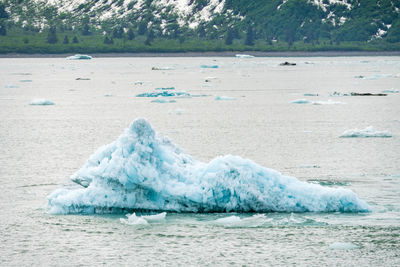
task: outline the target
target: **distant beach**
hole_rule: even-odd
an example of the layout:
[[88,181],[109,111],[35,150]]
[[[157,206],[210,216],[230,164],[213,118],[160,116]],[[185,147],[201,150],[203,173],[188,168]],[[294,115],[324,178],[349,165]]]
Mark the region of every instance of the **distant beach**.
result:
[[[298,51],[276,52],[248,51],[235,52],[227,51],[225,52],[195,52],[163,53],[94,53],[90,55],[96,58],[119,57],[231,57],[237,54],[247,54],[259,57],[345,57],[368,56],[400,56],[400,51],[317,51],[313,52],[307,51]],[[74,53],[62,54],[32,54],[12,53],[7,54],[0,54],[0,58],[61,58],[69,56]]]

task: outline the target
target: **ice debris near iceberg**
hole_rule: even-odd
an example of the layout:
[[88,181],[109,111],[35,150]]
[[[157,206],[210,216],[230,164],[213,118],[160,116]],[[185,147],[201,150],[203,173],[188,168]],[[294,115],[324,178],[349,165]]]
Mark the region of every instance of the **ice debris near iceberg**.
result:
[[376,137],[387,138],[392,137],[392,134],[390,132],[386,131],[377,131],[373,126],[369,126],[364,129],[355,129],[347,130],[339,137],[352,138],[367,138]]
[[129,215],[129,214],[126,215],[128,219],[120,218],[121,223],[133,225],[148,225],[148,223],[155,223],[159,222],[164,221],[167,213],[165,212],[161,212],[163,213],[152,215],[143,215],[139,217],[134,213]]
[[92,59],[92,57],[88,55],[76,54],[77,55],[67,57],[66,59],[71,60],[88,60]]
[[128,210],[166,211],[183,212],[267,212],[271,211],[286,212],[331,212],[335,211],[346,212],[363,212],[371,210],[369,205],[349,189],[331,188],[300,181],[296,178],[283,175],[277,171],[263,167],[250,160],[231,155],[216,157],[208,163],[195,160],[168,139],[156,133],[146,119],[136,119],[119,138],[110,144],[100,147],[88,160],[85,165],[71,177],[72,181],[83,186],[78,188],[60,188],[47,197],[47,212],[54,214],[84,213],[121,212]]
[[51,101],[47,99],[34,99],[28,104],[33,105],[54,105],[54,102]]

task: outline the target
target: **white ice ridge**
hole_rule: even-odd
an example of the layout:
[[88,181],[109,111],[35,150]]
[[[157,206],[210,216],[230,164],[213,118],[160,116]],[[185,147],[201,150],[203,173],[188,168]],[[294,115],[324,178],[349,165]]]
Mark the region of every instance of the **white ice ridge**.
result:
[[296,178],[283,175],[277,171],[263,167],[250,160],[231,155],[216,157],[208,163],[197,161],[187,154],[165,137],[156,134],[146,119],[136,119],[117,140],[98,149],[88,160],[84,166],[70,178],[84,187],[74,189],[60,188],[47,197],[47,211],[52,214],[108,212],[130,210],[189,212],[266,212],[272,211],[285,212],[332,212],[336,211],[347,212],[363,212],[371,210],[369,205],[354,193],[347,189],[323,187],[319,185],[300,181]]
[[377,131],[373,126],[369,126],[364,129],[353,129],[344,131],[340,137],[352,138],[356,137],[361,138],[365,138],[376,137],[387,138],[392,137],[392,134],[390,132],[386,131]]

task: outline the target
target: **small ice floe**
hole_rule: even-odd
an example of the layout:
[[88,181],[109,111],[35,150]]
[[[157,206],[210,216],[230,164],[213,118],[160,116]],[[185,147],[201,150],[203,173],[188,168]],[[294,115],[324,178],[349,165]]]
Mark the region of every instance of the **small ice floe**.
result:
[[156,92],[150,92],[142,93],[135,96],[138,97],[171,97],[186,96],[190,96],[190,94],[185,92],[175,92],[163,91],[160,91]]
[[396,173],[398,174],[393,174],[392,177],[395,178],[400,178],[400,173]]
[[148,222],[157,222],[165,220],[167,213],[165,212],[163,212],[158,214],[152,215],[144,215],[140,217],[144,219]]
[[20,82],[25,83],[34,82],[31,80],[20,80]]
[[75,54],[77,55],[67,57],[66,59],[69,60],[88,60],[92,59],[92,56],[80,54]]
[[356,138],[354,137],[362,138],[379,137],[383,138],[387,138],[392,137],[392,134],[390,132],[386,131],[377,131],[373,126],[369,126],[364,129],[353,129],[344,131],[342,135],[339,137],[348,138]]
[[238,58],[254,58],[254,56],[245,54],[236,54],[235,57]]
[[109,94],[104,94],[104,97],[112,97],[114,95],[107,93]]
[[324,101],[315,101],[311,103],[314,105],[329,105],[342,104],[346,104],[343,102],[337,101],[333,101],[329,99],[330,100]]
[[351,250],[359,248],[358,246],[352,243],[340,242],[335,242],[329,245],[329,249],[334,250]]
[[133,84],[138,85],[143,85],[147,82],[143,81],[135,81],[135,83]]
[[291,103],[296,104],[306,104],[310,103],[310,101],[306,99],[298,99],[291,101]]
[[219,67],[218,65],[201,65],[200,68],[208,68],[215,69]]
[[320,166],[316,164],[302,164],[301,163],[300,168],[320,168]]
[[210,82],[214,81],[218,79],[217,77],[206,77],[204,81],[206,82]]
[[150,223],[159,222],[165,220],[167,212],[163,212],[158,214],[152,215],[147,215],[137,216],[135,213],[129,214],[126,215],[127,219],[121,218],[120,217],[120,222],[125,224],[134,225],[147,225]]
[[155,90],[165,90],[163,91],[168,90],[175,90],[175,87],[157,87],[159,88],[155,88]]
[[318,96],[318,94],[316,93],[305,93],[302,95],[307,96]]
[[363,76],[362,79],[369,80],[376,80],[382,78],[392,77],[392,75],[390,74],[375,74],[369,77],[367,77]]
[[176,114],[177,115],[182,115],[184,111],[183,109],[176,109],[174,110],[169,110],[168,113],[170,115]]
[[337,97],[350,96],[350,94],[338,92],[334,91],[336,92],[331,93],[330,96],[333,97]]
[[383,90],[382,93],[399,93],[399,90],[397,89],[392,88],[392,89]]
[[157,98],[159,99],[156,99],[150,102],[155,103],[174,103],[177,101],[173,99]]
[[28,104],[33,105],[53,105],[55,104],[51,101],[47,99],[34,99]]
[[221,96],[215,96],[215,100],[220,101],[221,101],[228,100],[226,101],[236,100],[236,99],[235,97]]
[[152,70],[172,70],[175,68],[171,67],[154,67],[156,66],[152,67]]
[[6,83],[5,88],[10,89],[14,88],[18,88],[20,87],[12,84],[7,84]]

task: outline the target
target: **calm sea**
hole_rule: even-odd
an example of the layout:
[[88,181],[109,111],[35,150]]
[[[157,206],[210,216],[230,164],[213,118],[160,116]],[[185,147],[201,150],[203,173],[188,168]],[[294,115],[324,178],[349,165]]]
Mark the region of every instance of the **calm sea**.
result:
[[[0,58],[0,266],[45,265],[213,266],[328,266],[400,266],[400,92],[400,57],[302,57],[288,58],[266,57],[249,58],[217,57],[128,58],[124,57],[74,61],[61,58]],[[267,213],[263,216],[251,214],[180,214],[168,213],[165,220],[147,225],[129,225],[119,222],[126,214],[102,215],[48,215],[45,209],[46,197],[56,189],[69,183],[69,176],[79,169],[96,149],[115,140],[132,121],[139,117],[146,117],[157,132],[167,136],[196,159],[208,161],[217,156],[229,154],[238,155],[301,180],[328,186],[351,189],[370,204],[373,210],[369,213]],[[173,103],[154,103],[152,98],[138,98],[137,94],[151,92],[160,87],[174,87],[176,91],[185,91],[197,97],[175,98]],[[339,138],[346,129],[363,129],[369,126],[392,133],[392,138]],[[36,97],[51,100],[56,105],[44,106],[28,105]],[[342,96],[349,93],[381,93],[385,90],[393,91],[385,96]],[[221,217],[237,216],[241,221],[221,223]],[[290,102],[304,98],[312,103],[296,104]],[[279,66],[284,61],[296,62],[297,66]],[[319,106],[311,102],[329,101]],[[202,64],[219,68],[201,68]]]

